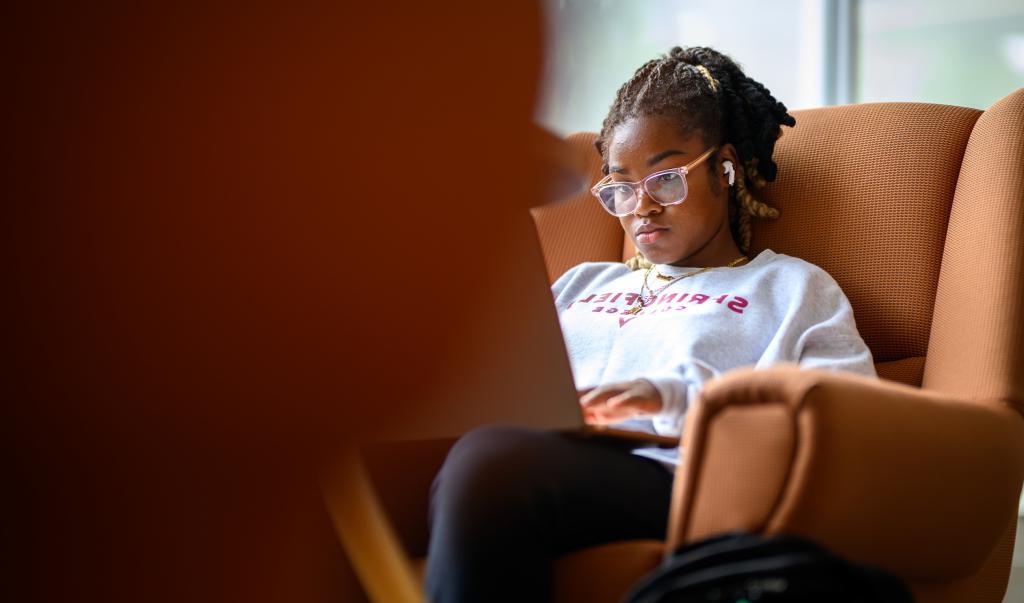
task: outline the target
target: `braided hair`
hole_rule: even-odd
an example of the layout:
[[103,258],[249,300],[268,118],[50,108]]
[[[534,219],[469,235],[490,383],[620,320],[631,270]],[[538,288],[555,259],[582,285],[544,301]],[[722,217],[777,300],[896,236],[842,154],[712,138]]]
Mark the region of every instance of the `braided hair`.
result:
[[[681,133],[686,136],[700,134],[707,146],[720,146],[729,142],[735,147],[740,165],[735,167],[735,186],[730,188],[729,213],[732,235],[743,253],[750,252],[751,218],[776,218],[779,212],[757,199],[754,192],[776,179],[778,169],[772,158],[775,142],[782,134],[781,125],[794,126],[796,121],[762,84],[746,76],[735,62],[726,55],[707,47],[674,47],[664,56],[647,62],[637,70],[632,78],[620,87],[595,145],[603,160],[602,172],[608,175],[608,142],[615,128],[630,118],[655,115],[677,120]],[[639,253],[628,263],[634,269],[648,265]],[[716,151],[706,164],[714,176],[720,153]],[[713,186],[718,187],[718,178],[712,178]]]

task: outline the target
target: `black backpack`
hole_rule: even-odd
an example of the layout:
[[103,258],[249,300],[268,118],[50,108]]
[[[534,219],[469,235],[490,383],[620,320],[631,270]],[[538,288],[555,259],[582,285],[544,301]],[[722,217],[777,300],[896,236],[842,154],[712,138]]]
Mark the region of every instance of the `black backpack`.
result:
[[767,537],[741,532],[731,532],[681,546],[659,567],[639,582],[624,599],[624,603],[746,603],[800,602],[831,603],[912,603],[913,597],[899,579],[881,570],[848,562],[812,541],[791,534]]

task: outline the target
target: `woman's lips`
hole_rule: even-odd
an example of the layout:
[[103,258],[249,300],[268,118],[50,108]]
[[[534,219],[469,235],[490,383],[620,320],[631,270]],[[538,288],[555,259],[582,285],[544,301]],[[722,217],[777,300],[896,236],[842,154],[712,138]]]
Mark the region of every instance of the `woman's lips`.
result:
[[656,229],[639,233],[637,236],[637,242],[645,244],[653,243],[663,236],[667,229]]

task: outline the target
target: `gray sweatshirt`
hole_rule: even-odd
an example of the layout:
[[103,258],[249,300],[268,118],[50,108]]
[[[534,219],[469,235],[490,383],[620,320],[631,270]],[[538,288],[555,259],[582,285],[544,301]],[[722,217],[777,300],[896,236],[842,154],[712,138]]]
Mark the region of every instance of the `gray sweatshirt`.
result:
[[[745,265],[733,268],[721,267],[671,283],[660,292],[655,301],[636,314],[624,313],[636,305],[645,271],[632,271],[621,263],[584,263],[569,270],[556,281],[552,288],[577,387],[583,388],[635,379],[647,379],[658,389],[663,402],[662,411],[652,418],[630,419],[614,426],[672,436],[680,435],[685,414],[704,383],[735,368],[749,366],[760,368],[783,362],[798,362],[800,366],[844,370],[875,377],[872,355],[856,329],[852,308],[839,286],[825,271],[806,261],[765,250]],[[671,471],[678,462],[679,448],[639,447],[632,453],[658,460]],[[667,283],[655,275],[672,277],[700,269],[657,265],[647,281],[654,292]]]

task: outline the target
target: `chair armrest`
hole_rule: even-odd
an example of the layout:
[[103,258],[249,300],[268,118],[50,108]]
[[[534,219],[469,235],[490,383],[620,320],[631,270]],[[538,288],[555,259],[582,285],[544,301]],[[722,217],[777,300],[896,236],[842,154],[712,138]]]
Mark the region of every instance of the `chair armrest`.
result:
[[970,574],[981,566],[1015,514],[1024,472],[1024,419],[1011,405],[999,400],[965,401],[899,384],[842,373],[781,366],[765,370],[740,370],[708,384],[687,419],[684,435],[685,448],[675,481],[668,539],[669,548],[727,530],[740,529],[772,534],[786,532],[812,538],[851,560],[869,563],[913,580],[950,579]]

